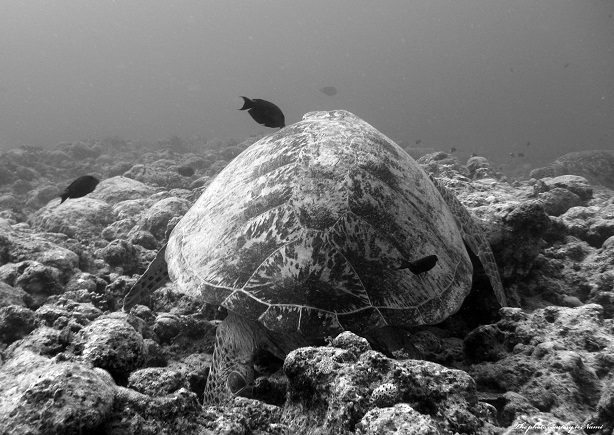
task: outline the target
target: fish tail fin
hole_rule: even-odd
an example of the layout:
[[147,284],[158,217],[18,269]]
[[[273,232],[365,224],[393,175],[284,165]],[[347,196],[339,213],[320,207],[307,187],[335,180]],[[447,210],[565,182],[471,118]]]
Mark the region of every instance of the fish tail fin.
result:
[[253,101],[246,97],[242,96],[240,97],[244,99],[244,103],[243,107],[238,110],[245,110],[249,109],[253,107]]

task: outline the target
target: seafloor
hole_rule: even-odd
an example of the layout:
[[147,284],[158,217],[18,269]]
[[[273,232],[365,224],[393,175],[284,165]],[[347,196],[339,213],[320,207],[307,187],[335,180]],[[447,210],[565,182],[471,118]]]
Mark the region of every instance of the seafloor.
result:
[[[151,261],[171,230],[217,173],[255,139],[199,144],[173,138],[150,147],[113,138],[61,144],[51,149],[22,148],[0,153],[0,434],[427,434],[452,433],[507,434],[536,433],[612,433],[614,415],[614,192],[573,174],[545,180],[509,179],[494,171],[483,157],[464,164],[444,152],[423,156],[420,163],[454,191],[487,231],[511,307],[499,309],[483,273],[476,272],[473,290],[458,313],[438,325],[415,328],[400,335],[394,356],[382,354],[378,346],[348,332],[330,340],[328,346],[297,349],[286,358],[281,372],[256,380],[252,398],[237,397],[225,407],[202,407],[202,395],[211,358],[216,320],[224,314],[182,294],[170,283],[127,313],[121,311],[123,297]],[[92,194],[60,204],[59,195],[72,180],[88,173],[102,180]]]

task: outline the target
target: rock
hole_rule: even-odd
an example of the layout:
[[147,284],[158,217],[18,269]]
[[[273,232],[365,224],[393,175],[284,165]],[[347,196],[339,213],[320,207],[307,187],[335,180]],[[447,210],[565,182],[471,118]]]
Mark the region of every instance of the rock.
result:
[[93,293],[103,293],[105,288],[107,284],[104,280],[99,277],[90,273],[84,272],[76,272],[71,278],[65,287],[65,292],[70,292],[82,290]]
[[127,378],[130,372],[142,366],[145,358],[145,349],[142,336],[128,323],[117,319],[99,318],[80,331],[76,341],[77,345],[77,353],[81,354],[84,360],[95,366],[106,370],[116,379],[121,380]]
[[286,400],[288,388],[288,380],[281,369],[269,376],[260,376],[255,379],[252,390],[253,398],[272,405],[283,406]]
[[168,313],[160,313],[157,317],[153,326],[153,330],[155,331],[157,335],[163,343],[170,343],[172,339],[178,336],[181,332],[182,327],[182,323],[180,317],[176,315]]
[[382,434],[399,435],[438,435],[442,433],[437,427],[437,425],[428,415],[424,415],[416,411],[409,404],[401,403],[390,407],[372,409],[365,414],[361,420],[356,426],[356,435],[378,435]]
[[137,245],[149,250],[157,250],[159,246],[158,242],[154,236],[148,231],[139,230],[135,232],[131,232],[130,241],[132,244]]
[[125,161],[120,161],[110,165],[105,171],[105,175],[108,179],[116,176],[120,176],[131,169],[133,165],[132,163]]
[[7,165],[3,164],[4,165],[0,165],[0,186],[10,184],[15,181],[17,177],[13,172]]
[[549,189],[558,188],[563,188],[575,194],[583,201],[587,201],[593,198],[593,188],[586,178],[574,175],[564,175],[546,179],[544,181],[545,186]]
[[130,219],[136,222],[139,217],[147,208],[148,204],[150,204],[150,199],[132,199],[119,202],[113,205],[113,210],[118,220]]
[[479,156],[474,156],[469,158],[466,164],[466,167],[469,172],[471,178],[477,180],[477,179],[496,178],[496,174],[491,167],[490,163],[485,157]]
[[205,420],[209,424],[205,425],[215,434],[240,434],[244,433],[280,435],[291,433],[286,425],[280,422],[282,411],[280,407],[241,397],[236,397],[225,407],[210,407],[206,408],[203,414]]
[[527,276],[544,243],[542,239],[550,227],[550,219],[544,210],[542,203],[534,200],[528,200],[518,204],[511,205],[508,212],[502,217],[502,236],[498,243],[500,271],[504,279],[516,279],[520,276]]
[[22,289],[13,287],[9,285],[2,281],[0,281],[0,308],[11,305],[25,306],[32,303],[31,299],[27,293]]
[[107,246],[96,251],[95,255],[101,258],[112,267],[121,269],[121,273],[130,274],[135,272],[139,264],[138,261],[138,252],[130,241],[116,239],[108,244]]
[[442,152],[437,152],[432,154],[428,154],[420,157],[417,161],[423,168],[426,172],[431,174],[436,177],[440,177],[445,174],[451,176],[447,178],[456,178],[469,180],[470,175],[470,171],[457,160],[455,156]]
[[128,218],[130,219],[124,219],[113,222],[104,228],[101,232],[101,237],[108,241],[112,241],[116,239],[127,239],[128,235],[135,225],[135,220]]
[[163,199],[157,202],[148,210],[144,214],[140,226],[143,230],[148,231],[159,241],[163,241],[166,232],[167,226],[170,220],[175,217],[182,217],[189,209],[191,205],[188,201],[178,198],[173,197]]
[[113,402],[113,388],[95,371],[76,363],[66,362],[55,362],[26,350],[10,360],[0,368],[0,416],[0,433],[11,435],[23,434],[38,435],[92,433],[108,418]]
[[[301,348],[289,353],[284,363],[284,371],[289,381],[289,390],[281,421],[288,424],[293,433],[350,433],[368,412],[381,406],[390,407],[404,402],[423,416],[422,421],[433,421],[432,425],[440,431],[476,432],[484,423],[477,417],[478,403],[475,384],[471,377],[462,371],[449,369],[434,363],[412,360],[392,360],[373,350],[355,352],[364,347],[363,339],[356,337],[356,344],[350,347],[356,351],[329,347]],[[347,332],[342,341],[348,346]],[[415,422],[418,416],[411,416]]]
[[62,191],[59,187],[50,185],[46,185],[44,186],[40,186],[33,190],[28,193],[28,199],[26,203],[28,207],[36,208],[37,209],[47,204],[51,201],[59,197]]
[[[12,228],[11,224],[8,220],[1,218],[0,219],[0,233],[14,233],[14,229]],[[0,207],[1,209],[2,205],[0,201]],[[5,245],[6,242],[1,245]],[[1,196],[0,199],[1,200]]]
[[524,435],[530,433],[537,433],[545,435],[559,435],[565,433],[581,433],[581,425],[570,422],[566,422],[547,413],[538,413],[529,416],[522,415],[515,419],[509,428],[502,433],[502,435]]
[[70,199],[60,205],[53,203],[47,205],[36,212],[29,220],[30,225],[36,229],[52,232],[56,232],[65,234],[70,237],[87,237],[98,236],[104,227],[113,222],[114,216],[111,207],[106,203],[91,196],[74,199]]
[[101,181],[94,192],[88,196],[92,198],[98,199],[112,205],[116,204],[122,201],[149,198],[155,191],[155,190],[139,181],[130,178],[117,176]]
[[610,335],[611,322],[603,319],[601,306],[595,305],[585,305],[578,308],[549,307],[535,311],[529,315],[523,313],[518,309],[506,308],[501,310],[502,319],[493,326],[497,331],[489,337],[499,349],[514,349],[506,358],[499,354],[497,362],[485,362],[469,367],[468,371],[475,380],[480,390],[516,392],[524,396],[533,407],[567,421],[571,419],[577,424],[581,423],[589,410],[595,407],[599,399],[601,387],[597,371],[605,361],[596,357],[610,346],[614,346],[614,337]]
[[586,432],[589,433],[594,433],[598,431],[594,429],[600,429],[600,434],[612,433],[614,426],[614,383],[610,381],[607,384],[604,389],[597,405],[597,413],[584,422],[586,427],[593,427],[593,430]]
[[0,343],[8,345],[24,337],[35,329],[36,325],[34,312],[29,309],[22,306],[12,305],[0,307]]
[[61,328],[69,326],[76,332],[92,322],[104,313],[91,303],[81,303],[60,298],[55,304],[46,304],[38,308],[35,312],[37,320],[39,324]]
[[[182,388],[170,395],[159,397],[152,397],[121,386],[115,389],[114,413],[105,421],[104,430],[105,435],[118,435],[142,433],[159,434],[185,434],[208,433],[202,425],[202,419],[198,417],[202,411],[195,394]],[[222,432],[209,432],[213,433],[224,433]]]
[[492,325],[482,325],[469,333],[463,342],[463,350],[465,358],[469,363],[474,364],[486,361],[496,361],[507,356],[507,349],[501,345],[504,339],[504,335],[499,329]]
[[35,261],[26,261],[19,263],[9,263],[0,267],[0,279],[12,286],[24,290],[30,297],[30,306],[36,308],[43,304],[50,295],[62,293],[63,288],[60,270],[53,267],[44,265]]
[[574,193],[564,188],[555,187],[546,192],[538,194],[538,198],[543,204],[545,212],[549,215],[554,216],[559,216],[571,208],[582,205],[583,203],[582,199]]
[[137,316],[121,311],[116,312],[105,314],[105,318],[110,319],[114,319],[119,320],[125,322],[129,324],[145,339],[152,339],[159,343],[159,339],[154,331],[147,322]]
[[5,351],[5,356],[9,359],[14,357],[24,351],[32,352],[45,357],[54,357],[59,354],[66,351],[70,343],[70,335],[66,329],[62,330],[43,326],[37,328],[23,338],[12,343]]
[[81,160],[89,158],[95,158],[99,156],[102,152],[100,148],[94,143],[89,143],[77,141],[77,142],[57,144],[58,149],[68,154],[72,160]]
[[0,260],[5,264],[9,262],[16,263],[27,261],[36,261],[45,265],[57,268],[61,273],[62,279],[66,281],[80,265],[80,259],[77,253],[50,241],[44,238],[39,235],[35,235],[26,230],[13,231],[3,233],[0,229]]
[[590,206],[588,207],[572,207],[567,212],[560,216],[559,221],[560,225],[567,233],[587,242],[592,246],[600,248],[605,240],[614,235],[614,204],[610,204],[603,207]]
[[140,393],[150,395],[148,396],[157,397],[173,393],[181,388],[189,389],[189,384],[186,378],[180,372],[166,368],[146,368],[134,371],[128,378],[128,388],[134,389]]
[[525,397],[520,394],[512,392],[506,392],[503,396],[504,403],[500,415],[500,420],[499,422],[502,426],[507,427],[511,425],[515,419],[522,415],[527,416],[538,414],[539,410],[528,401]]

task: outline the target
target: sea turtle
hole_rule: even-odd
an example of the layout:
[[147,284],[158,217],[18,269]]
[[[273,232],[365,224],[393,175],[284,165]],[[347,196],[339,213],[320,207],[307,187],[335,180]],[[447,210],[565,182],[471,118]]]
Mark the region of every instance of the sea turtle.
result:
[[576,175],[585,177],[590,181],[610,188],[614,188],[614,151],[600,150],[590,150],[586,151],[574,152],[563,155],[547,166],[535,169],[530,173],[530,177],[538,179],[563,175]]
[[310,112],[302,120],[254,143],[223,169],[171,233],[168,243],[125,299],[126,310],[170,275],[182,291],[228,309],[228,317],[218,326],[213,361],[205,392],[206,403],[219,403],[248,388],[253,378],[254,356],[263,349],[283,358],[289,351],[348,329],[361,335],[391,325],[407,326],[438,323],[458,310],[471,288],[473,269],[466,245],[480,258],[501,306],[507,304],[492,251],[481,229],[453,194],[427,175],[405,151],[366,122],[346,111]]

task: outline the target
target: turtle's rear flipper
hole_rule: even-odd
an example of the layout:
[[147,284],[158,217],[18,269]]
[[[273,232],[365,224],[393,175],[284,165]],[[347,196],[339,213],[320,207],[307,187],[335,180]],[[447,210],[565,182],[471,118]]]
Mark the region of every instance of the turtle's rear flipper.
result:
[[501,306],[507,306],[507,302],[505,294],[494,256],[489,243],[482,229],[467,210],[451,191],[449,190],[431,175],[429,176],[439,191],[455,218],[457,226],[461,232],[464,241],[474,254],[478,256],[488,276],[496,297]]
[[166,283],[169,279],[167,264],[165,258],[166,244],[164,244],[158,252],[154,259],[149,265],[145,272],[133,286],[125,297],[122,310],[127,311],[146,297]]

